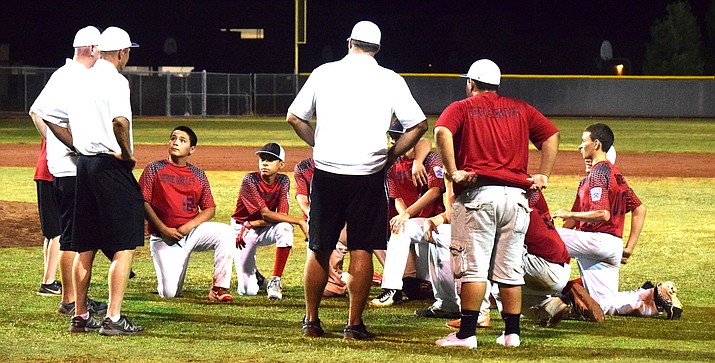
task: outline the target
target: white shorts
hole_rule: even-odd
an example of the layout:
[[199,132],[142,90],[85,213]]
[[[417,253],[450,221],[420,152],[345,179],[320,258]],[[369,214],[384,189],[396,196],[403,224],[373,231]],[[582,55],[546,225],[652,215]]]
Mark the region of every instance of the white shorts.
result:
[[460,278],[462,282],[482,282],[488,280],[509,285],[524,285],[523,268],[524,238],[530,221],[528,203],[523,189],[503,186],[485,186],[465,191],[458,197],[453,205],[452,225],[452,238],[450,248],[452,256],[452,267],[455,277]]

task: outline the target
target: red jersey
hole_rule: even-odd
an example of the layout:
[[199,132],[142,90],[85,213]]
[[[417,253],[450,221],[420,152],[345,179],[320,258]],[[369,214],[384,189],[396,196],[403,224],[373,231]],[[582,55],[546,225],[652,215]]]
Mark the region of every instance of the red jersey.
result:
[[42,137],[41,148],[36,164],[36,168],[33,180],[36,181],[40,180],[52,182],[53,181],[53,177],[48,168],[47,160],[46,143],[46,139]]
[[[443,166],[440,156],[434,152],[429,152],[423,163],[428,175],[428,184],[420,188],[414,186],[412,179],[412,168],[414,159],[409,159],[403,156],[398,159],[388,172],[387,179],[390,198],[402,198],[406,205],[409,206],[413,204],[431,188],[438,187],[441,193],[445,193],[445,187],[443,177]],[[424,208],[416,215],[410,216],[413,218],[419,217],[428,218],[439,214],[445,211],[443,202],[443,198],[439,198]]]
[[563,241],[556,230],[546,202],[541,191],[537,191],[529,190],[527,193],[529,205],[532,209],[530,213],[530,223],[526,233],[524,242],[528,253],[542,258],[549,262],[559,264],[570,263],[570,257]]
[[610,212],[610,220],[596,223],[577,221],[577,229],[587,232],[599,232],[611,234],[620,238],[622,237],[626,213],[631,212],[642,204],[636,195],[628,185],[624,177],[616,167],[609,162],[604,160],[593,166],[588,176],[581,180],[576,198],[571,211],[582,212],[601,210],[606,210]]
[[495,92],[486,92],[478,95],[454,102],[445,109],[436,122],[435,127],[443,126],[450,130],[453,136],[456,165],[458,169],[478,174],[480,181],[486,184],[503,185],[528,189],[532,183],[526,181],[529,150],[528,139],[540,150],[543,142],[559,131],[549,120],[533,107],[522,101],[501,96]]
[[294,170],[294,177],[296,185],[296,195],[310,196],[310,188],[314,172],[315,166],[314,162],[312,158],[308,158],[301,161],[295,165]]
[[[159,219],[168,227],[177,228],[191,220],[202,210],[209,208],[216,208],[209,183],[204,171],[190,164],[183,166],[175,166],[165,159],[150,163],[143,171],[138,182],[141,188],[145,203],[149,203]],[[157,233],[153,226],[149,224],[149,233]]]
[[253,172],[244,176],[239,192],[235,211],[231,217],[240,224],[246,221],[262,220],[260,210],[265,207],[272,211],[287,214],[289,210],[289,197],[290,181],[287,175],[283,174],[277,174],[274,183],[270,184],[265,183],[261,178],[259,172]]

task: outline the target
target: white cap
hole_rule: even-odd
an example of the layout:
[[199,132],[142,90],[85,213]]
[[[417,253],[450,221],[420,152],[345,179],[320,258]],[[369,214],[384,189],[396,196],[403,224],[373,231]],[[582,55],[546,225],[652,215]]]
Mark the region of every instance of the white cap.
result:
[[109,27],[103,31],[100,37],[98,46],[100,51],[114,51],[132,47],[139,47],[139,44],[131,42],[130,38],[127,32],[117,27]]
[[616,160],[616,150],[614,146],[612,145],[607,152],[606,155],[607,160],[612,164],[615,164]]
[[359,21],[353,28],[351,33],[350,38],[351,39],[373,44],[380,45],[381,37],[381,31],[377,25],[369,21]]
[[100,32],[96,27],[92,26],[87,26],[87,27],[80,29],[76,34],[74,38],[73,45],[74,48],[80,47],[91,46],[95,46],[99,44]]
[[481,59],[476,61],[471,65],[467,74],[462,74],[461,77],[469,78],[483,83],[494,85],[499,85],[500,83],[501,73],[499,67],[492,61],[488,59]]

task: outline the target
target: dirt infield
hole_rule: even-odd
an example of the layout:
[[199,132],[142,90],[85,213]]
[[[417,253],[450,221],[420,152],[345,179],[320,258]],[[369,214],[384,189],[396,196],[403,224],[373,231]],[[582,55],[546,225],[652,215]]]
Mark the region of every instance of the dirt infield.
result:
[[[683,153],[634,153],[618,152],[617,163],[619,168],[627,177],[701,177],[708,178],[715,177],[715,154]],[[4,202],[0,204],[0,231],[0,247],[9,247],[32,246],[41,244],[37,207],[35,203]],[[191,158],[191,162],[205,170],[234,170],[238,171],[255,170],[257,165],[256,147],[200,146]],[[39,145],[0,145],[0,167],[14,166],[19,167],[35,166]],[[553,175],[579,175],[583,169],[583,161],[576,151],[561,151]],[[167,153],[166,146],[137,145],[135,152],[138,159],[137,168],[144,168],[149,162],[166,157]],[[301,160],[311,156],[311,148],[290,148],[286,149],[286,163],[285,172],[292,172],[293,166]],[[529,170],[535,170],[539,160],[538,153],[533,151]]]

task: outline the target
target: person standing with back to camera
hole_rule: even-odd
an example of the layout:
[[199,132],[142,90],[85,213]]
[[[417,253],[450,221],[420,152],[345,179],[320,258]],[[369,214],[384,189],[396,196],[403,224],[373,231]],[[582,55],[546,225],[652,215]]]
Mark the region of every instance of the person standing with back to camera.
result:
[[[356,23],[347,41],[348,53],[342,60],[325,64],[314,70],[288,110],[287,121],[301,139],[314,148],[315,172],[313,176],[309,222],[309,248],[304,277],[306,308],[302,329],[303,336],[314,337],[323,335],[318,311],[329,270],[329,259],[341,230],[347,221],[350,259],[348,286],[350,305],[348,320],[342,335],[347,340],[360,340],[372,338],[361,318],[368,299],[373,275],[372,251],[387,248],[387,197],[385,183],[385,170],[402,154],[414,146],[427,129],[426,117],[412,96],[403,78],[396,73],[377,64],[375,56],[380,49],[381,32],[377,25],[366,20]],[[386,136],[393,113],[407,132],[388,150]],[[319,116],[314,130],[310,121],[315,112]]]
[[[525,102],[501,96],[497,92],[501,79],[501,70],[492,60],[482,59],[473,63],[465,77],[467,98],[454,102],[446,108],[437,121],[434,129],[437,148],[442,156],[446,178],[453,181],[456,198],[453,206],[451,251],[453,273],[462,280],[461,295],[461,330],[435,342],[439,346],[458,346],[477,348],[476,327],[481,302],[485,294],[487,280],[498,283],[503,301],[502,316],[505,322],[505,330],[497,340],[499,344],[509,347],[520,346],[521,287],[524,283],[523,268],[524,237],[529,224],[529,208],[525,194],[527,189],[542,189],[546,187],[558,150],[559,136],[558,129],[536,109]],[[530,140],[541,152],[541,161],[537,173],[530,177],[527,173]]]

